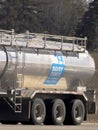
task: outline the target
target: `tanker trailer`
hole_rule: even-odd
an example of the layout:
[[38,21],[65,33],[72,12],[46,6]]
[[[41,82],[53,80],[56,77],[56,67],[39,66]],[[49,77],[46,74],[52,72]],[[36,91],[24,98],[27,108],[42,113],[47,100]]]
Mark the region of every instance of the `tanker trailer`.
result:
[[[0,101],[1,105],[0,112],[0,122],[8,121],[27,122],[31,122],[34,124],[52,123],[50,124],[60,125],[68,123],[77,125],[82,123],[86,119],[88,111],[88,103],[89,99],[86,93],[86,86],[92,78],[94,74],[95,68],[95,64],[93,59],[90,55],[86,49],[86,38],[69,37],[63,36],[52,35],[31,33],[28,32],[24,34],[15,34],[14,30],[10,31],[6,30],[1,30],[0,33],[1,42],[0,43]],[[95,106],[94,101],[91,102]],[[95,113],[95,107],[93,111]]]

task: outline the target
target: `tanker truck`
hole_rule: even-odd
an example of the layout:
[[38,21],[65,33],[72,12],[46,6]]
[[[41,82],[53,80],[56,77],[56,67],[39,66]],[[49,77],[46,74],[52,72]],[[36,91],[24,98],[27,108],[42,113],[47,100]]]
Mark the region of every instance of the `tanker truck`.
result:
[[14,122],[12,123],[19,122],[23,123],[26,122],[31,123],[36,125],[47,124],[61,125],[66,123],[71,124],[78,125],[82,123],[83,121],[87,119],[87,113],[95,113],[96,109],[95,96],[95,91],[92,92],[85,87],[89,83],[93,76],[95,71],[95,64],[93,59],[90,55],[86,48],[86,42],[87,38],[72,37],[53,35],[45,34],[31,33],[28,31],[25,33],[18,34],[13,30],[0,30],[0,122],[4,123],[5,122]]

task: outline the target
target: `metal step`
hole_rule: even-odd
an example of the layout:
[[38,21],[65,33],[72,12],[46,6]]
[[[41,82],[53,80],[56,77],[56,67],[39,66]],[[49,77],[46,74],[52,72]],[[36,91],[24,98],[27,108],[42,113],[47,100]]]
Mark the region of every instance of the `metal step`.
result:
[[23,68],[23,66],[17,66],[17,68]]
[[17,106],[18,106],[22,105],[19,103],[14,104]]
[[21,89],[16,89],[14,93],[14,111],[18,113],[18,112],[22,112],[22,102]]
[[23,74],[19,73],[16,75],[23,76],[21,75]]
[[13,56],[10,58],[17,58],[17,56]]
[[15,110],[15,113],[21,113],[21,111]]
[[16,96],[16,98],[21,98],[21,96]]
[[7,71],[9,71],[13,70],[13,68],[8,68]]
[[16,83],[22,83],[21,79],[20,81],[16,81]]

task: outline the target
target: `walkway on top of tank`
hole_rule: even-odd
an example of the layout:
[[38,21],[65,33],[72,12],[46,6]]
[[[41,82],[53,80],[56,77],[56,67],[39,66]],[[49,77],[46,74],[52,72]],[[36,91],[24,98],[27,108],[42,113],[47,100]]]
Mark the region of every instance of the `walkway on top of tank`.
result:
[[56,35],[43,34],[37,33],[31,33],[28,31],[25,33],[20,34],[16,34],[14,30],[12,29],[11,31],[7,30],[0,30],[0,45],[9,46],[16,46],[22,48],[22,47],[25,48],[43,49],[49,50],[66,51],[83,52],[85,52],[86,48],[86,44],[87,38],[85,37],[86,38],[72,37]]

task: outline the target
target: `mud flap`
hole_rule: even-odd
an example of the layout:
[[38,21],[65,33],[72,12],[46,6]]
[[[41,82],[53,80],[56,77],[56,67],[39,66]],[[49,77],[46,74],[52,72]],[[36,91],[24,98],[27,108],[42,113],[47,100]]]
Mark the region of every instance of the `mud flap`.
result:
[[97,107],[95,102],[88,102],[88,114],[96,114],[97,112]]
[[89,114],[96,114],[97,112],[96,98],[96,91],[94,90],[87,90],[85,93],[88,99],[87,105],[88,113]]

